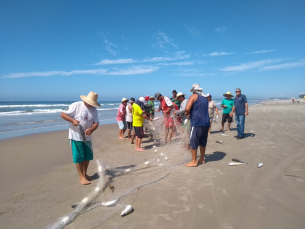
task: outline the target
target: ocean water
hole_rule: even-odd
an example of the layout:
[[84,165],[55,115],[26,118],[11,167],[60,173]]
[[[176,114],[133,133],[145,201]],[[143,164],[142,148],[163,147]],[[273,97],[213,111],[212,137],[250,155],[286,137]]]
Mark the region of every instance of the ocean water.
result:
[[[0,139],[4,139],[38,133],[51,131],[64,130],[68,130],[68,122],[63,120],[60,116],[61,112],[68,108],[72,101],[50,101],[46,102],[38,101],[33,102],[0,102]],[[116,123],[116,116],[118,108],[121,103],[120,101],[100,101],[101,107],[97,109],[99,117],[100,125]],[[260,103],[260,100],[248,100],[249,105]],[[220,107],[221,100],[214,99],[219,109]],[[155,108],[158,108],[160,102],[155,102]]]

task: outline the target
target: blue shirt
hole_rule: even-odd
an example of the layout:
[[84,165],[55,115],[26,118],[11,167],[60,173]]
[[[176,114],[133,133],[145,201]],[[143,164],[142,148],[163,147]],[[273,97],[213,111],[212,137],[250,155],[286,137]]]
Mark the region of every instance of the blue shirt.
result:
[[242,94],[238,97],[236,97],[234,98],[235,112],[236,115],[245,115],[245,103],[247,103],[247,99],[245,95]]
[[198,97],[196,101],[194,102],[190,111],[191,124],[192,128],[194,126],[204,126],[208,127],[210,126],[210,122],[208,110],[208,99],[200,95],[198,95]]

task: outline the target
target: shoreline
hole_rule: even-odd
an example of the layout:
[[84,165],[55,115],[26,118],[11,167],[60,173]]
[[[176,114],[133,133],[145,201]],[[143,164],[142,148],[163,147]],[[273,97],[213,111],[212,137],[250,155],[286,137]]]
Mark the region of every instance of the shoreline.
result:
[[[0,141],[6,140],[9,139],[23,137],[25,136],[38,134],[51,132],[62,131],[68,129],[68,124],[65,120],[63,123],[63,124],[52,126],[41,127],[33,128],[18,130],[13,130],[0,133],[1,139],[0,137]],[[115,119],[115,117],[113,117],[113,119],[100,120],[102,121],[99,121],[106,124],[100,124],[99,126],[109,125],[111,124],[115,124],[117,123]],[[255,106],[261,105],[263,104],[257,103],[259,104],[249,104],[249,108],[251,106],[257,105]],[[218,110],[221,111],[223,107],[219,107]],[[1,136],[1,135],[5,135],[5,134],[9,136],[5,137]],[[48,102],[52,102],[54,101],[50,101]],[[113,120],[113,122],[111,121],[109,120]],[[109,101],[112,102],[114,101]]]

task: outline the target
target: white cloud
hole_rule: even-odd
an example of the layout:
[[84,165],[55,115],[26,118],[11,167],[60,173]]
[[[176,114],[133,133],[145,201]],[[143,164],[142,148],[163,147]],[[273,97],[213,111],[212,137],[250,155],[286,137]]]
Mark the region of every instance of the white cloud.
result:
[[263,60],[259,61],[244,63],[236,66],[232,66],[224,67],[226,68],[220,70],[224,71],[230,71],[228,72],[235,71],[243,71],[247,70],[261,67],[266,65],[269,64],[283,61],[283,59],[266,59],[268,60]]
[[118,69],[108,73],[108,75],[130,75],[141,74],[145,74],[153,72],[159,69],[159,67],[153,66],[135,66],[125,69]]
[[99,62],[94,64],[95,65],[105,65],[122,64],[141,63],[149,63],[158,62],[173,61],[187,59],[191,58],[189,54],[184,54],[183,50],[179,52],[176,52],[174,55],[170,56],[160,57],[146,58],[142,60],[124,59],[117,59],[113,60],[105,59]]
[[165,63],[159,63],[159,65],[166,66],[181,66],[194,65],[195,61],[181,61],[183,62],[179,62]]
[[259,51],[252,52],[250,53],[245,53],[248,54],[256,54],[265,53],[277,51],[278,50],[261,50]]
[[103,41],[105,45],[105,48],[108,52],[114,56],[117,54],[117,49],[118,47],[107,39],[105,37]]
[[301,67],[305,66],[305,59],[303,59],[298,62],[294,62],[282,64],[266,66],[259,69],[260,71],[271,70],[285,69],[290,68],[294,68]]
[[134,66],[129,68],[119,69],[110,70],[104,69],[97,69],[83,70],[61,71],[55,71],[37,72],[15,73],[6,75],[1,78],[13,78],[32,77],[38,77],[59,76],[67,76],[84,74],[95,75],[127,75],[144,74],[153,72],[158,70],[159,68],[160,67],[152,66]]
[[186,28],[191,35],[197,37],[201,36],[200,35],[200,32],[198,28],[194,26],[186,26]]
[[219,52],[212,52],[214,53],[207,54],[203,54],[203,56],[219,56],[230,55],[234,53]]
[[175,48],[177,48],[177,46],[174,41],[173,39],[169,38],[169,36],[164,33],[165,32],[159,31],[153,36],[156,38],[156,43],[152,46],[156,48],[160,48],[162,49],[166,47],[167,46],[171,46]]
[[228,29],[225,27],[218,27],[220,28],[216,28],[215,31],[218,32],[224,32]]
[[137,62],[132,59],[117,59],[113,60],[105,59],[93,65],[106,65],[121,64],[127,64],[133,63]]
[[196,76],[198,77],[209,76],[216,75],[214,74],[209,73],[205,73],[200,69],[185,69],[171,75],[172,76],[190,77],[196,77]]

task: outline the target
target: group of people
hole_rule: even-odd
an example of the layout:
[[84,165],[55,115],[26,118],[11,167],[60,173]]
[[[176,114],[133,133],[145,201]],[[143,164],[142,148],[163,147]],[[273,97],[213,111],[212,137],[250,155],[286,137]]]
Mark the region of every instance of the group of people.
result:
[[[119,126],[119,139],[124,139],[124,134],[128,129],[128,138],[133,145],[135,142],[135,150],[141,152],[146,150],[140,146],[144,135],[144,120],[153,121],[155,112],[162,112],[164,118],[165,132],[165,143],[170,141],[176,132],[176,128],[179,128],[187,138],[184,138],[184,145],[187,150],[191,149],[192,161],[185,166],[192,167],[204,163],[205,150],[215,111],[218,118],[218,110],[216,104],[212,99],[212,94],[204,94],[199,84],[193,84],[190,91],[193,93],[188,99],[185,98],[186,94],[172,90],[173,97],[169,98],[158,92],[153,96],[139,97],[136,101],[133,97],[129,99],[123,98],[118,110],[116,118]],[[73,160],[77,168],[81,184],[90,184],[91,177],[87,175],[89,161],[93,159],[93,155],[91,139],[91,135],[98,127],[99,123],[97,111],[96,107],[100,107],[98,101],[98,94],[94,92],[90,92],[87,96],[80,96],[82,101],[71,104],[68,110],[62,112],[61,117],[65,120],[69,122],[69,139],[72,150]],[[223,107],[222,126],[221,132],[224,130],[224,123],[228,121],[228,130],[229,132],[233,114],[234,112],[237,125],[237,139],[243,138],[245,118],[248,113],[247,97],[241,93],[241,89],[236,88],[236,96],[233,100],[230,92],[224,93],[224,98],[221,103],[221,107]],[[160,103],[159,109],[155,109],[154,104],[154,100],[158,100]],[[200,157],[197,161],[197,149],[200,148]]]

